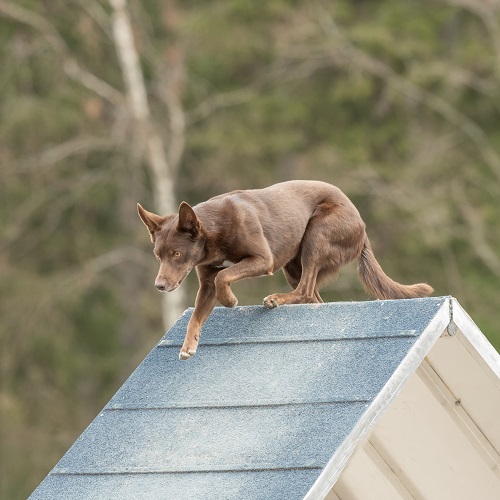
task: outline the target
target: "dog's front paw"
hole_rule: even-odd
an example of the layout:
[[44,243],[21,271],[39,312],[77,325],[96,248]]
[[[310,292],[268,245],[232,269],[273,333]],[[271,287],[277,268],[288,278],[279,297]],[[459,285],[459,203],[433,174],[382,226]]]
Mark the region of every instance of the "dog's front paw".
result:
[[229,299],[231,300],[227,300],[222,303],[223,306],[230,308],[236,307],[238,304],[238,299],[234,295]]
[[181,350],[179,354],[179,360],[187,360],[192,358],[196,354],[196,350],[192,349],[188,349],[187,351]]
[[220,303],[221,304],[226,307],[231,308],[235,307],[238,303],[238,300],[229,287],[227,287],[223,292],[217,293],[217,298]]
[[195,356],[197,350],[199,337],[197,335],[194,339],[186,338],[180,351],[179,356],[179,360],[186,360],[190,359]]

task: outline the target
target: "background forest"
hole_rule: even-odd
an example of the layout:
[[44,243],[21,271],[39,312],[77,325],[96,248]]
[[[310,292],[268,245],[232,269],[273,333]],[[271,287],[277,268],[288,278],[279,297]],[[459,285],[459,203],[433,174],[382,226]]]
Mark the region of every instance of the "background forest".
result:
[[[157,268],[146,230],[135,213],[137,201],[153,212],[172,212],[183,199],[193,204],[231,189],[260,187],[290,179],[320,179],[340,186],[359,207],[379,261],[390,276],[403,283],[429,281],[440,295],[455,295],[496,348],[500,348],[498,321],[500,268],[500,1],[458,0],[418,1],[202,0],[0,0],[0,454],[0,497],[11,500],[27,497],[162,335],[181,310],[193,304],[197,285],[195,275],[165,301],[153,286]],[[266,294],[287,288],[282,275],[236,285],[240,304],[258,304]],[[326,300],[367,300],[352,267],[322,293]]]

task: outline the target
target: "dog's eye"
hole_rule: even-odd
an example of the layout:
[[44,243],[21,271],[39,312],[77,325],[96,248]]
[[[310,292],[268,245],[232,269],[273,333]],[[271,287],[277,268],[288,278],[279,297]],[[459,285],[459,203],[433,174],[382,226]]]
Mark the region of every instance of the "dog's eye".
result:
[[180,258],[182,254],[180,254],[182,253],[178,251],[174,251],[173,254],[174,257],[176,258]]

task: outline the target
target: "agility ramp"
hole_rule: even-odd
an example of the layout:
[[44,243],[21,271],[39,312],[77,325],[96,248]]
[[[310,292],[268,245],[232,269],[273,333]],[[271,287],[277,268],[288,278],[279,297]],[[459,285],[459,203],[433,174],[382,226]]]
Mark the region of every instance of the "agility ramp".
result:
[[500,357],[457,302],[450,297],[285,306],[271,310],[259,307],[216,308],[203,328],[197,356],[186,362],[179,362],[178,354],[192,309],[187,310],[133,373],[30,497],[34,500],[47,499],[204,499],[363,499],[436,498],[443,499],[498,498],[500,490]]

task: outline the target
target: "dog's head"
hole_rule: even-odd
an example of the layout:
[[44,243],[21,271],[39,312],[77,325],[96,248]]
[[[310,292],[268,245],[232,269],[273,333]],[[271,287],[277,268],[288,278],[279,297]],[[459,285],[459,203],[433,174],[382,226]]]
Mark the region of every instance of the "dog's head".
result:
[[155,286],[161,291],[172,291],[179,287],[182,282],[193,268],[203,259],[205,252],[206,233],[201,223],[192,208],[187,203],[182,202],[177,215],[160,216],[147,211],[138,203],[137,207],[139,216],[148,229],[151,239],[154,244],[154,253],[161,266],[155,281]]

